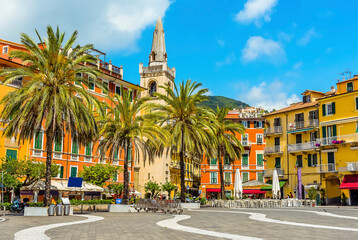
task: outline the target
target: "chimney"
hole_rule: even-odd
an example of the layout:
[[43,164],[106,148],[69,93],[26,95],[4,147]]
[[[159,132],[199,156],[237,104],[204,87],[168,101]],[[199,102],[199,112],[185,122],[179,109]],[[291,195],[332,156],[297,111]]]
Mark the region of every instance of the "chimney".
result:
[[335,93],[335,87],[333,86],[331,86],[331,93]]
[[113,67],[112,62],[110,59],[108,68],[111,73],[113,69]]

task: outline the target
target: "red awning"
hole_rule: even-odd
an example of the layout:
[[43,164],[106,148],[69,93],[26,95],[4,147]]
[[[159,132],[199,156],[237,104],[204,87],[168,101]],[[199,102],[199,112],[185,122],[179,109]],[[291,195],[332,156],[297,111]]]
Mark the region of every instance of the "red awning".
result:
[[267,191],[262,191],[259,189],[244,189],[243,192],[243,194],[265,194],[266,192]]
[[354,189],[358,190],[358,175],[345,175],[343,180],[340,186],[340,189]]
[[207,187],[206,192],[221,192],[221,189],[219,188],[208,188]]

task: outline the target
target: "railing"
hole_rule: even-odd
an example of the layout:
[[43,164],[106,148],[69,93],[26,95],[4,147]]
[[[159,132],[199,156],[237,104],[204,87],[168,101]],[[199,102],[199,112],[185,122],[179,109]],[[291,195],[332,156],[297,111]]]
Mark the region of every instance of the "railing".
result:
[[283,152],[283,146],[279,145],[280,146],[275,146],[265,147],[264,150],[266,154],[274,153],[278,153]]
[[317,119],[309,119],[309,125],[307,126],[312,127],[318,127],[319,125],[319,120]]
[[358,162],[347,162],[347,171],[358,171]]
[[218,165],[210,165],[209,169],[213,169],[214,170],[218,169]]
[[282,132],[282,126],[275,126],[271,128],[264,129],[264,133],[265,135],[276,134],[281,134]]
[[246,140],[242,140],[241,142],[242,146],[250,146],[251,144],[252,143]]
[[223,169],[226,170],[230,170],[233,168],[231,167],[233,166],[224,164]]
[[354,143],[358,142],[358,133],[354,133],[352,134],[342,135],[338,136],[330,137],[323,138],[316,140],[318,145],[322,146],[326,146],[338,144],[347,143]]
[[320,164],[316,166],[316,171],[319,173],[334,172],[336,172],[336,165],[333,163],[329,163],[327,164]]
[[296,129],[300,129],[305,127],[305,123],[304,125],[305,122],[303,121],[299,121],[301,122],[296,122],[295,121],[294,126]]
[[304,142],[306,143],[292,144],[288,145],[288,151],[293,151],[310,150],[315,149],[316,142]]
[[284,176],[284,170],[279,168],[275,168],[273,169],[269,169],[263,170],[263,176],[267,178],[270,177],[274,176],[273,175],[273,171],[276,170],[279,177],[280,176]]

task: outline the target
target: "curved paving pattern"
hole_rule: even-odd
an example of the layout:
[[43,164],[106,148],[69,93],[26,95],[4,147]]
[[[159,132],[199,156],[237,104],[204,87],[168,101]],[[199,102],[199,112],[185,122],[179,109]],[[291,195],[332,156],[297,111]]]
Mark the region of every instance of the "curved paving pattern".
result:
[[50,238],[49,237],[45,235],[45,230],[46,231],[53,228],[61,227],[65,226],[78,224],[89,223],[99,221],[104,219],[103,217],[87,215],[81,215],[81,217],[87,217],[87,219],[79,221],[71,222],[59,223],[28,228],[15,233],[15,240],[50,240]]
[[190,216],[188,215],[176,215],[174,218],[157,222],[157,226],[158,225],[162,227],[171,229],[175,230],[204,235],[215,237],[230,239],[241,240],[262,240],[262,238],[258,238],[246,236],[218,232],[206,230],[198,228],[190,227],[177,224],[179,223],[177,222],[182,221],[190,218]]

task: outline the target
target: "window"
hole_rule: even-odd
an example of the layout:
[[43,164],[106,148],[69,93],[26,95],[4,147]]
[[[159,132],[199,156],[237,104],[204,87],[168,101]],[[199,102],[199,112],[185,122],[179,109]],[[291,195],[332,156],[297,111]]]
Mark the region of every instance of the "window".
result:
[[249,179],[249,173],[247,172],[242,172],[242,182],[247,182]]
[[303,103],[306,103],[311,102],[311,96],[309,95],[305,96],[303,96]]
[[94,79],[91,77],[89,77],[89,89],[94,91],[95,90],[95,86]]
[[224,161],[225,166],[226,165],[230,165],[230,156],[227,154],[225,154]]
[[256,143],[258,144],[262,144],[263,142],[263,134],[256,134]]
[[349,92],[353,91],[353,82],[349,82],[348,84],[347,82],[347,92]]
[[261,121],[254,121],[254,128],[262,128],[263,124],[263,122]]
[[121,95],[121,87],[120,86],[116,86],[115,89],[115,93],[119,95]]
[[17,158],[17,151],[15,150],[7,149],[6,152],[6,159],[9,160],[16,160]]
[[243,121],[241,122],[244,127],[247,128],[247,121]]
[[114,159],[119,159],[119,152],[117,148],[114,153]]
[[312,142],[316,141],[317,137],[317,131],[313,131],[315,132],[311,132],[310,135],[310,141]]
[[263,154],[257,154],[257,166],[263,166]]
[[303,167],[302,156],[303,155],[297,155],[296,161],[296,165],[297,167],[301,167],[302,168]]
[[[76,78],[82,78],[82,73],[76,73]],[[75,85],[76,85],[80,86],[81,84],[80,85],[80,80],[76,80],[78,81],[75,81]]]
[[225,183],[230,184],[231,184],[231,173],[229,172],[225,172],[224,175],[224,179]]
[[128,171],[128,182],[131,182],[131,171]]
[[230,190],[226,190],[225,193],[226,198],[229,199],[231,198],[232,192]]
[[281,168],[281,162],[280,157],[276,157],[278,158],[275,158],[275,168]]
[[248,167],[248,154],[243,154],[242,157],[242,166],[244,167]]
[[317,164],[317,154],[308,154],[307,161],[308,159],[308,167],[315,167]]
[[275,118],[274,121],[274,127],[281,126],[281,118]]
[[59,178],[64,178],[64,166],[60,165],[59,164],[60,168],[60,171],[58,177]]
[[70,177],[77,177],[77,166],[71,166],[70,171]]
[[335,102],[334,102],[327,104],[323,104],[322,107],[322,114],[323,116],[335,114],[336,109],[335,108]]
[[157,85],[155,81],[152,81],[149,85],[149,92],[150,96],[154,96],[153,95],[157,90]]
[[313,110],[315,111],[310,111],[309,114],[309,118],[310,120],[314,119],[318,119],[318,110]]
[[210,165],[217,165],[217,161],[216,158],[212,158],[210,161]]
[[9,46],[3,46],[2,50],[2,54],[7,54],[9,49]]
[[250,121],[247,121],[247,128],[250,128]]
[[358,97],[355,98],[356,106],[356,110],[358,110]]
[[215,184],[217,183],[217,172],[210,172],[210,183]]
[[242,145],[244,146],[248,146],[248,134],[243,134],[242,137]]
[[55,144],[54,151],[61,152],[62,152],[62,134],[56,134],[55,139]]
[[296,144],[301,144],[302,142],[302,134],[297,134],[296,137]]
[[132,148],[130,147],[129,146],[127,156],[128,162],[131,162],[132,158]]
[[295,114],[295,126],[296,128],[300,128],[304,127],[304,113],[298,113],[300,114]]
[[37,149],[42,149],[43,143],[42,144],[43,140],[43,132],[37,132],[39,133],[35,134],[35,143],[34,148]]
[[116,174],[113,174],[112,180],[113,182],[117,182],[118,180],[118,173],[114,173]]
[[72,153],[77,154],[78,154],[79,150],[79,148],[77,140],[74,140],[73,138],[72,143]]
[[264,182],[263,173],[264,172],[258,172],[257,175],[257,181]]
[[337,135],[337,129],[336,125],[333,125],[329,126],[322,126],[322,137],[324,138],[328,137],[329,138],[338,136]]
[[106,94],[107,92],[108,94],[109,88],[109,83],[108,82],[103,80],[103,86],[102,93]]
[[85,148],[85,155],[90,156],[92,155],[92,143],[88,143]]

